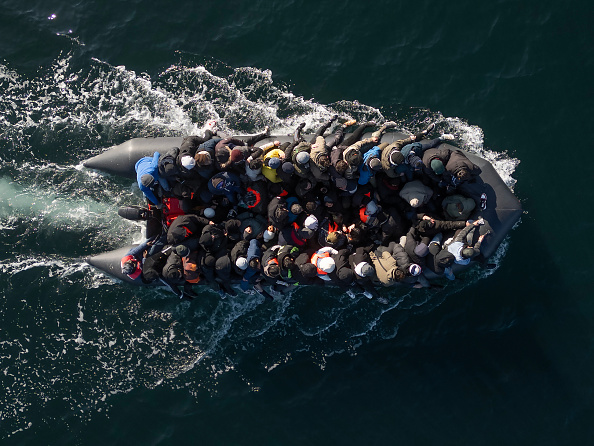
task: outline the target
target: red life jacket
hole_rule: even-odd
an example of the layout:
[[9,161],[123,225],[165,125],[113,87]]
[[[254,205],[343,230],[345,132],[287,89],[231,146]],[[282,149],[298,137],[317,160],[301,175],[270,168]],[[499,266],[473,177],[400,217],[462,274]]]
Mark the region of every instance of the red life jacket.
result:
[[261,194],[256,190],[252,188],[248,187],[247,188],[247,192],[251,192],[255,197],[255,201],[250,204],[248,204],[248,208],[252,208],[256,206],[260,203],[261,199]]
[[295,222],[292,223],[291,238],[295,245],[300,246],[306,245],[305,244],[305,240],[302,239],[297,236],[297,232],[300,228],[298,224]]
[[321,254],[318,254],[318,252],[314,253],[312,257],[311,258],[311,263],[315,265],[317,269],[317,273],[322,275],[326,275],[327,273],[322,270],[318,268],[318,260],[322,258],[325,258],[330,257],[330,252],[327,251]]
[[184,215],[185,213],[181,207],[179,199],[175,198],[163,198],[163,207],[162,211],[167,225],[168,226],[180,215]]
[[364,206],[360,208],[359,213],[360,220],[364,223],[365,223],[368,221],[369,217],[365,212],[366,210],[366,206]]

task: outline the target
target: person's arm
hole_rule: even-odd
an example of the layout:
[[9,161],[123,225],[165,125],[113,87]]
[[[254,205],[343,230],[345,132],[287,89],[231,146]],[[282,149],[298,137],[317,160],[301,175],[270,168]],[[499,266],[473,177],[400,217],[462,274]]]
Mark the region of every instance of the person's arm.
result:
[[470,231],[474,229],[478,225],[478,221],[473,222],[475,223],[469,224],[456,235],[453,241],[456,242],[461,242],[465,243],[467,235],[468,235]]

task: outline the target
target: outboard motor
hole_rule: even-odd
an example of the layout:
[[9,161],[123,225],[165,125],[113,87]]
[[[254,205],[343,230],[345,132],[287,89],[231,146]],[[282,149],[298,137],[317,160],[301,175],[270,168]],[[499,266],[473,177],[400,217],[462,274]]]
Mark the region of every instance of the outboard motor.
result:
[[152,215],[152,213],[149,209],[138,206],[123,206],[118,209],[118,215],[126,219],[134,221],[145,221],[149,219]]

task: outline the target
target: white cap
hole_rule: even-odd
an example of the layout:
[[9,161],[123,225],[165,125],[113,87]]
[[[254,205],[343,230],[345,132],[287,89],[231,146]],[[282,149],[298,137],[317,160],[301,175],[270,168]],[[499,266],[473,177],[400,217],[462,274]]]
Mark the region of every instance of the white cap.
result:
[[275,235],[274,232],[272,232],[268,230],[266,230],[263,235],[263,238],[265,242],[267,242],[273,239]]
[[419,199],[417,198],[411,198],[409,202],[410,205],[415,208],[420,206],[421,204]]
[[307,217],[304,222],[304,226],[307,228],[315,231],[318,227],[318,221],[316,217],[312,214]]
[[335,268],[335,262],[333,258],[329,257],[324,257],[324,258],[319,259],[317,267],[326,273],[331,273]]
[[418,276],[421,272],[421,267],[417,264],[411,264],[409,268],[409,271],[412,276]]
[[194,158],[188,155],[181,157],[181,163],[183,167],[189,170],[195,167],[195,162]]
[[236,261],[236,266],[241,270],[246,270],[248,266],[248,262],[246,258],[244,257],[239,257]]
[[215,215],[215,210],[209,207],[204,209],[204,216],[207,218],[213,218]]

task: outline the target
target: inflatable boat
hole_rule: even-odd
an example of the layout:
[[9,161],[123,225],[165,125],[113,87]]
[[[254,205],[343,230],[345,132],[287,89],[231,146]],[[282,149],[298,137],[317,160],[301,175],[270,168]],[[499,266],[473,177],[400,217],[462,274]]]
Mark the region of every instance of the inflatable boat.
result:
[[[491,234],[481,247],[482,261],[488,259],[495,251],[519,219],[522,213],[521,204],[501,178],[490,162],[474,154],[463,151],[468,158],[481,169],[481,178],[484,183],[483,190],[487,195],[486,208],[482,210],[477,206],[470,218],[484,218],[491,225]],[[180,147],[184,137],[155,137],[153,138],[136,138],[110,148],[104,152],[83,162],[84,167],[109,174],[122,176],[136,181],[135,163],[142,157],[151,156],[157,151],[163,153],[173,147]],[[87,263],[120,280],[139,285],[144,285],[140,279],[132,279],[121,272],[120,260],[134,245],[128,245],[112,251],[90,256],[86,259]],[[390,143],[408,136],[397,132],[390,132],[383,135],[381,142],[386,142]],[[278,140],[282,143],[292,141],[292,136],[270,136],[257,143],[261,145]],[[455,264],[453,270],[456,274],[466,267]],[[426,275],[429,279],[437,277],[428,270]],[[250,136],[233,136],[239,139],[246,140]],[[459,150],[459,148],[443,143],[452,150]],[[372,133],[366,133],[362,138],[369,138]],[[228,137],[220,133],[216,136],[223,138]],[[304,135],[306,141],[312,136]]]

